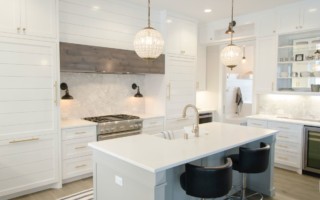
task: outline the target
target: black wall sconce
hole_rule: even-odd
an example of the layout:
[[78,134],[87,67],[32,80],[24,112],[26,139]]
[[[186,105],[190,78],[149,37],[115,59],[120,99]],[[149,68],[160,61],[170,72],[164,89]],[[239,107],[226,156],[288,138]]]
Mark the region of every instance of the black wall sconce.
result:
[[69,94],[68,85],[65,83],[61,83],[60,86],[61,91],[62,90],[66,90],[66,92],[64,96],[63,95],[61,99],[68,100],[70,100],[74,98]]
[[139,86],[135,83],[132,84],[132,89],[135,89],[133,90],[137,89],[137,92],[134,96],[134,97],[141,98],[144,96],[140,93],[140,89]]

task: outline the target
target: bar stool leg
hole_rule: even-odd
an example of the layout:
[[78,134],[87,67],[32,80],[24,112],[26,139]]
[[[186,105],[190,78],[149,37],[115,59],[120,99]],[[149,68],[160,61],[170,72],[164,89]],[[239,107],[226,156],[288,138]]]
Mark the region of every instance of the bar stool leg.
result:
[[243,173],[242,176],[242,185],[241,196],[241,200],[246,200],[246,187],[247,181],[246,180],[247,178],[245,173]]

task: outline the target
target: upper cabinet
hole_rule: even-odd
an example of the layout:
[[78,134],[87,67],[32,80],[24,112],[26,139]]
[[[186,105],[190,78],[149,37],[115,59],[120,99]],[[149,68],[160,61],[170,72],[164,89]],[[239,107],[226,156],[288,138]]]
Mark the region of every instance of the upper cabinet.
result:
[[178,17],[173,17],[169,16],[166,21],[167,25],[166,33],[167,35],[165,42],[166,46],[166,52],[168,53],[182,55],[192,56],[196,56],[197,54],[197,24],[191,21],[186,20],[177,18]]
[[275,11],[271,10],[270,11],[262,12],[257,17],[256,34],[258,37],[262,37],[274,35],[277,33],[276,19],[277,15],[276,15]]
[[318,20],[320,17],[320,2],[318,1],[306,1],[302,3],[298,3],[291,6],[281,7],[278,10],[278,30],[280,34],[283,33],[298,32],[296,31],[315,29],[320,27],[320,24]]
[[57,36],[56,32],[57,28],[57,11],[56,13],[57,5],[57,0],[0,0],[0,11],[3,17],[1,17],[0,22],[0,32],[7,34],[13,34],[21,36],[32,36],[48,38],[56,38]]

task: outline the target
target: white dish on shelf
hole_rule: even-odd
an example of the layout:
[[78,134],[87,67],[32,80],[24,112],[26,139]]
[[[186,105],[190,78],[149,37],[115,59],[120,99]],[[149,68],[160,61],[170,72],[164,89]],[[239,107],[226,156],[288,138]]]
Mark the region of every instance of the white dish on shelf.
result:
[[300,72],[300,76],[303,77],[311,77],[312,73],[308,71],[302,71],[304,72]]
[[320,71],[317,71],[313,72],[313,75],[316,77],[320,77]]
[[283,78],[287,78],[289,76],[288,72],[280,72],[280,77]]

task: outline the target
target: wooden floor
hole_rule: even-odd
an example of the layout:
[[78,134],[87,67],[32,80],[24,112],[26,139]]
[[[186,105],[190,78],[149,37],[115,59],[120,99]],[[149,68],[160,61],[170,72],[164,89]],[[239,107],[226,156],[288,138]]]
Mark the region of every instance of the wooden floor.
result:
[[[320,200],[319,184],[320,180],[319,179],[308,176],[299,175],[293,172],[288,171],[280,169],[275,169],[275,174],[274,178],[276,191],[276,194],[274,198],[264,198],[267,200]],[[64,196],[78,192],[92,187],[92,178],[86,179],[64,185],[62,189],[52,189],[25,196],[18,198],[13,199],[15,200],[55,200]]]

